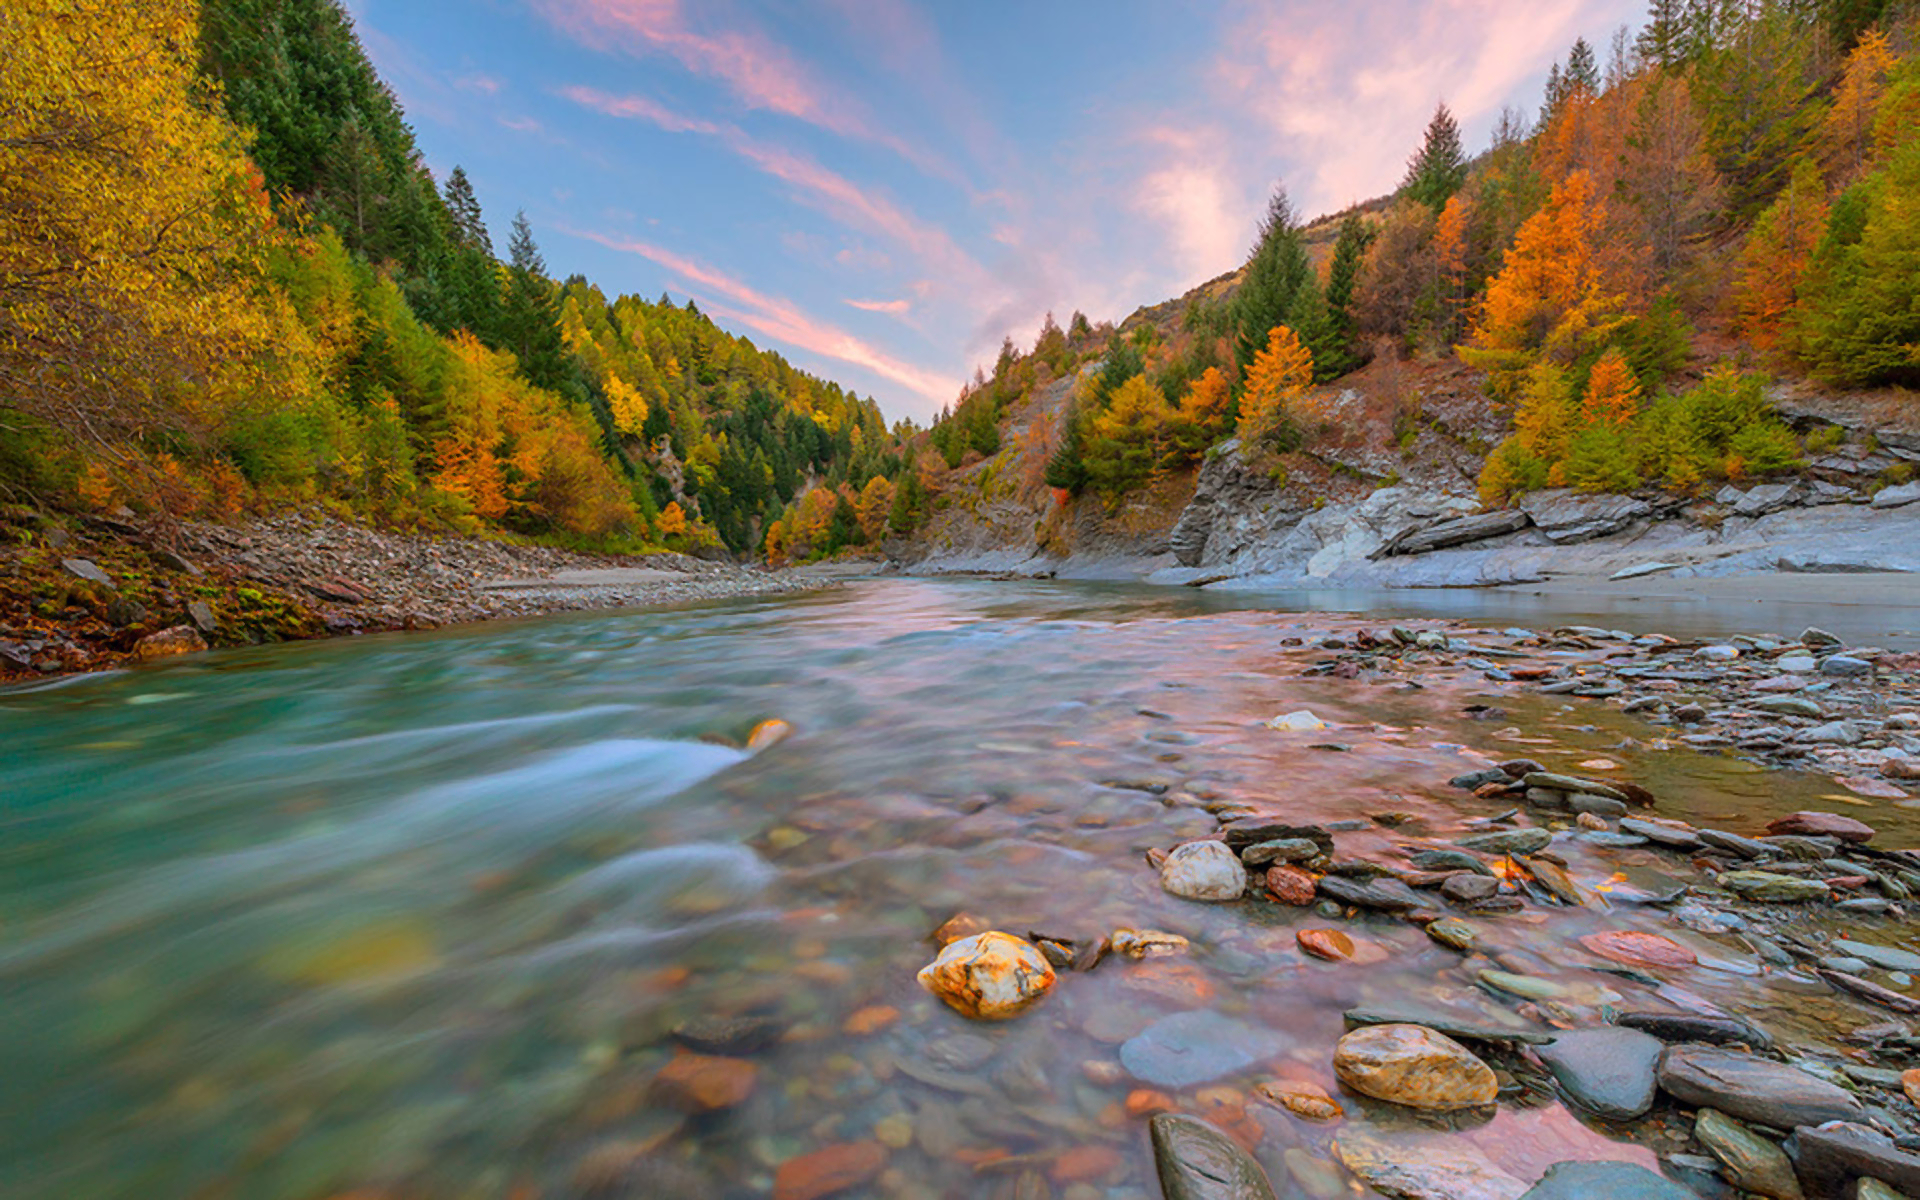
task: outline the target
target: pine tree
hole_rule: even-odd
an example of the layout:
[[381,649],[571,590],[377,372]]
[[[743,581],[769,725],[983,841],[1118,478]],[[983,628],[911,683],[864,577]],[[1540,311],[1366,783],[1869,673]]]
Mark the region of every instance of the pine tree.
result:
[[1284,188],[1275,189],[1240,287],[1235,297],[1236,359],[1244,371],[1266,345],[1272,328],[1286,323],[1294,314],[1304,292],[1314,289],[1312,269]]
[[571,379],[567,353],[561,335],[558,289],[546,275],[546,265],[534,240],[530,224],[523,210],[515,215],[509,245],[510,258],[500,305],[500,325],[507,348],[518,357],[524,376],[536,386],[560,391]]
[[1596,57],[1591,45],[1582,37],[1577,39],[1569,53],[1563,78],[1568,93],[1583,91],[1589,95],[1598,95],[1601,90],[1601,76]]
[[1465,181],[1465,158],[1457,122],[1443,101],[1439,104],[1427,127],[1422,148],[1410,161],[1400,188],[1403,194],[1437,212]]
[[1364,359],[1357,348],[1353,303],[1359,275],[1366,252],[1374,237],[1372,226],[1355,212],[1343,220],[1332,254],[1325,294],[1323,332],[1317,340],[1311,340],[1317,378],[1324,380],[1338,377],[1362,365]]
[[444,199],[458,239],[463,246],[480,250],[489,256],[493,255],[493,246],[483,218],[482,210],[469,178],[462,167],[456,165],[450,173],[444,191]]
[[1679,65],[1685,60],[1687,12],[1685,0],[1651,0],[1647,22],[1636,42],[1636,50],[1643,61],[1656,68],[1669,69]]

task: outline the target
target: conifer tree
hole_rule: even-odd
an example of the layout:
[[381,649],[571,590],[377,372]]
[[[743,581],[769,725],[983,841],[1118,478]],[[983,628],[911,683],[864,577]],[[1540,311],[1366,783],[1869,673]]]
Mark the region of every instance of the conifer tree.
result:
[[1271,330],[1294,316],[1303,294],[1314,289],[1312,269],[1284,188],[1277,188],[1270,200],[1255,248],[1245,269],[1245,275],[1235,299],[1236,359],[1244,371],[1266,345]]
[[1585,38],[1577,38],[1569,53],[1563,79],[1567,92],[1582,91],[1589,95],[1598,95],[1601,90],[1601,75],[1594,51]]
[[1636,42],[1636,50],[1643,61],[1654,68],[1667,69],[1680,65],[1685,60],[1687,12],[1686,0],[1652,0],[1649,6],[1648,19]]
[[526,378],[538,386],[560,391],[571,378],[566,350],[561,335],[558,290],[546,274],[546,265],[534,240],[530,224],[523,210],[515,215],[509,245],[510,258],[500,308],[500,323],[506,345],[518,358]]
[[1423,146],[1410,162],[1401,186],[1403,194],[1437,212],[1465,181],[1465,161],[1458,124],[1443,101],[1438,106],[1426,129]]
[[457,164],[450,173],[444,191],[444,199],[457,236],[462,245],[481,250],[491,257],[493,246],[483,218],[482,210],[470,180],[462,167]]
[[1313,352],[1316,378],[1324,380],[1338,377],[1360,366],[1364,360],[1357,346],[1353,303],[1359,275],[1367,249],[1373,240],[1373,228],[1356,212],[1343,219],[1330,262],[1319,336],[1308,340]]

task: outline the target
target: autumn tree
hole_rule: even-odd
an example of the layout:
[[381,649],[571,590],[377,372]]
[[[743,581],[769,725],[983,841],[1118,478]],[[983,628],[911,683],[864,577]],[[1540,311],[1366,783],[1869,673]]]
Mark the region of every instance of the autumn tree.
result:
[[1821,376],[1842,385],[1920,384],[1920,135],[1911,134],[1884,167],[1841,196],[1833,205],[1826,230],[1809,266],[1796,332],[1802,355]]
[[1192,463],[1227,432],[1231,410],[1231,384],[1218,367],[1209,367],[1190,384],[1172,417],[1170,433],[1174,451],[1184,462]]
[[1427,127],[1422,147],[1410,161],[1400,188],[1401,193],[1437,212],[1462,185],[1466,177],[1466,162],[1457,121],[1443,102],[1439,104]]
[[137,7],[103,0],[18,0],[0,16],[0,234],[0,408],[52,426],[76,441],[110,454],[128,438],[161,429],[206,432],[219,422],[221,396],[254,395],[270,405],[297,383],[277,366],[305,370],[299,327],[263,286],[263,264],[276,235],[265,195],[232,125],[204,103],[194,71],[197,9],[189,0],[160,0]]
[[1266,345],[1255,357],[1246,374],[1240,409],[1237,433],[1243,443],[1249,446],[1284,435],[1294,427],[1294,408],[1314,378],[1311,352],[1287,326],[1276,326],[1270,332]]
[[1148,480],[1165,465],[1170,443],[1172,414],[1163,393],[1142,374],[1128,379],[1108,397],[1105,407],[1094,415],[1089,423],[1084,461],[1089,483],[1111,499]]
[[1889,37],[1879,29],[1866,30],[1847,57],[1842,75],[1819,133],[1820,156],[1834,183],[1844,187],[1866,170],[1873,150],[1876,118],[1897,60]]
[[855,504],[858,524],[865,541],[876,544],[886,536],[889,521],[896,499],[894,484],[883,476],[874,476],[861,490]]
[[1434,232],[1432,255],[1434,279],[1435,328],[1437,336],[1448,343],[1456,336],[1467,301],[1470,203],[1465,196],[1456,194],[1448,200],[1439,213]]
[[1726,188],[1708,150],[1686,81],[1681,77],[1656,75],[1635,86],[1631,122],[1621,157],[1620,186],[1630,207],[1636,212],[1651,268],[1662,277],[1669,276],[1683,264],[1691,246],[1721,213]]
[[1612,278],[1608,257],[1596,243],[1604,218],[1585,173],[1576,173],[1556,186],[1544,208],[1522,225],[1502,270],[1490,283],[1466,354],[1472,362],[1508,376],[1539,355],[1567,362],[1618,329],[1624,317],[1624,300]]
[[1829,209],[1827,190],[1817,166],[1809,160],[1797,165],[1790,183],[1755,222],[1741,250],[1736,279],[1734,301],[1742,332],[1762,350],[1779,346],[1797,306],[1807,265],[1826,228]]

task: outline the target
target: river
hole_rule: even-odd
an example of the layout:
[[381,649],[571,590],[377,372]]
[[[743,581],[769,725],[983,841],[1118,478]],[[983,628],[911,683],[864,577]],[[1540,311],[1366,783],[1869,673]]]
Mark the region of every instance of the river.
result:
[[[1271,904],[1203,906],[1165,895],[1142,855],[1215,827],[1196,799],[1243,798],[1303,821],[1358,821],[1357,852],[1398,836],[1367,816],[1393,810],[1413,832],[1492,811],[1444,781],[1493,757],[1524,753],[1569,764],[1605,754],[1659,795],[1665,814],[1751,826],[1833,790],[1829,780],[1651,744],[1646,727],[1602,705],[1500,691],[1466,670],[1408,684],[1300,675],[1314,641],[1356,617],[1263,609],[1261,599],[1122,587],[889,580],[796,598],[550,619],[228,652],[0,695],[6,830],[0,850],[0,1194],[24,1198],[167,1198],[765,1196],[779,1162],[827,1144],[878,1141],[887,1165],[849,1196],[1157,1196],[1141,1124],[1126,1105],[1148,1085],[1119,1073],[1116,1048],[1168,1014],[1193,1010],[1276,1039],[1265,1062],[1178,1098],[1247,1129],[1274,1178],[1354,1196],[1328,1151],[1329,1131],[1248,1099],[1251,1083],[1275,1073],[1325,1084],[1343,1008],[1416,996],[1434,1004],[1482,1005],[1453,952],[1389,918],[1355,923],[1375,952],[1367,965],[1305,959],[1292,936],[1312,912]],[[969,1024],[915,985],[932,929],[960,911],[1007,930],[1092,941],[1122,925],[1174,931],[1193,940],[1192,955],[1067,975],[1039,1008],[1011,1023]],[[1457,1130],[1523,1180],[1564,1156],[1652,1161],[1660,1134],[1587,1124],[1525,1086],[1492,1118]],[[734,1048],[727,1109],[688,1116],[653,1083],[683,1025],[732,1021],[768,1043]],[[1619,906],[1503,921],[1502,963],[1552,974],[1567,934],[1650,923],[1640,910]],[[1821,1037],[1826,1002],[1766,993],[1721,945],[1725,965],[1685,984],[1717,1003],[1782,1004],[1776,1033]],[[1573,853],[1575,874],[1659,886],[1656,856]],[[1317,750],[1259,722],[1307,707],[1330,725]],[[1873,819],[1889,844],[1915,844],[1914,813],[1883,806]],[[1368,1103],[1348,1115],[1413,1138],[1429,1128]],[[757,754],[738,749],[758,722],[789,721],[793,736]],[[1501,721],[1475,720],[1474,701],[1505,705]]]

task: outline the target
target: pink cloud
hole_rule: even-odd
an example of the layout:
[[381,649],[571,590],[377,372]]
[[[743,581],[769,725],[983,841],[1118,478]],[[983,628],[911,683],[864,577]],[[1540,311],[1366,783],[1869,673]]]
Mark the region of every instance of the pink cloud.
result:
[[676,274],[685,283],[705,290],[709,313],[740,322],[759,333],[796,348],[865,369],[910,390],[933,403],[943,403],[957,394],[959,382],[895,358],[834,326],[811,317],[787,300],[768,296],[714,268],[648,243],[598,233],[568,230],[609,249],[641,256]]
[[847,299],[842,301],[849,306],[863,311],[896,315],[902,315],[910,311],[911,303],[906,299],[883,300],[867,300]]

